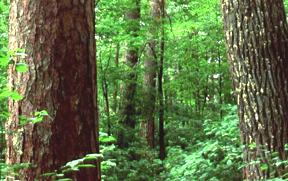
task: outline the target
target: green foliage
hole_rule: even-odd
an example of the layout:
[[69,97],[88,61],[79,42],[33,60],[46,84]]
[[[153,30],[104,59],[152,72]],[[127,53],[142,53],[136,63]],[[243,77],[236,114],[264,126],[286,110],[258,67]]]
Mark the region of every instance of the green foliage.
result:
[[[8,23],[7,25],[8,20],[9,8],[8,4],[4,1],[0,1],[0,180],[4,179],[5,175],[11,170],[4,162],[4,153],[5,135],[4,137],[5,131],[3,127],[4,122],[8,116],[6,101],[7,96],[8,97],[12,97],[15,99],[19,99],[20,97],[14,91],[14,93],[10,91],[9,95],[7,95],[8,90],[6,88],[6,82],[7,84],[6,75],[6,67],[8,60],[9,62],[8,53],[8,47],[7,49],[8,41]],[[6,96],[2,94],[6,91]]]
[[204,125],[205,139],[197,142],[198,144],[188,147],[184,150],[177,146],[169,148],[167,160],[165,162],[165,166],[168,171],[167,180],[179,181],[202,180],[215,180],[223,181],[240,180],[242,176],[239,168],[242,162],[242,158],[241,154],[242,152],[239,138],[238,123],[235,107],[227,106],[226,108],[228,112],[226,116],[221,120],[205,120]]
[[[104,165],[103,176],[104,174],[103,180],[112,181],[122,180],[133,181],[139,181],[143,180],[152,181],[156,179],[159,175],[161,171],[161,162],[156,159],[156,154],[148,149],[143,148],[143,144],[141,145],[135,143],[135,144],[129,147],[129,149],[125,150],[118,149],[111,152],[103,156],[105,161],[105,156],[111,160],[101,165]],[[110,167],[110,169],[107,169],[108,164]]]
[[43,111],[37,111],[34,113],[34,117],[28,118],[24,116],[21,115],[20,118],[20,124],[23,125],[30,123],[34,124],[39,123],[43,121],[45,117],[50,117],[47,111],[45,110],[41,110]]
[[[106,134],[100,131],[100,142],[102,143],[101,147],[101,154],[103,154],[103,159],[101,165],[102,179],[105,181],[119,181],[123,180],[132,181],[143,181],[141,180],[149,181],[153,181],[157,178],[160,178],[160,174],[162,170],[162,162],[156,158],[156,153],[150,150],[144,146],[145,144],[141,139],[134,142],[130,145],[128,149],[120,149],[116,147],[110,140],[111,140],[116,141],[114,137]],[[109,141],[108,141],[109,136],[110,137]]]
[[116,142],[116,138],[112,136],[110,136],[106,133],[100,132],[99,135],[100,135],[99,139],[100,143],[104,144],[115,143]]
[[[142,114],[145,110],[143,104],[145,97],[143,93],[144,73],[145,46],[148,37],[147,33],[151,24],[150,5],[147,1],[141,1],[141,15],[139,35],[136,39],[126,32],[130,22],[126,22],[125,13],[131,5],[126,1],[113,1],[98,1],[96,20],[97,19],[98,79],[99,84],[100,126],[103,131],[116,135],[120,130],[124,130],[127,135],[136,135],[134,141],[129,144],[129,148],[121,149],[117,147],[117,140],[110,136],[100,133],[101,148],[103,156],[102,169],[103,179],[112,181],[123,180],[200,180],[208,180],[237,179],[241,178],[241,172],[238,168],[242,163],[235,106],[229,104],[235,104],[231,94],[232,90],[225,48],[224,44],[219,1],[213,0],[208,3],[204,0],[196,1],[176,1],[172,0],[166,1],[167,12],[165,22],[164,90],[165,94],[165,141],[168,146],[168,155],[167,160],[163,162],[159,160],[156,151],[160,148],[152,149],[148,148],[140,133],[142,128],[138,126],[133,132],[121,126],[121,98],[123,94],[123,85],[130,81],[128,74],[131,70],[125,63],[125,52],[127,48],[127,42],[132,42],[139,47],[139,63],[133,68],[137,75],[137,91],[134,99],[137,113],[134,117],[139,126],[143,120]],[[115,64],[117,46],[119,49],[119,63]],[[109,114],[107,110],[107,97],[110,105]],[[107,89],[104,88],[106,82]]]
[[0,93],[0,100],[5,100],[6,102],[7,98],[11,98],[12,100],[19,101],[23,99],[23,95],[22,97],[18,92],[10,90],[7,88],[3,88]]
[[16,71],[22,73],[29,71],[28,70],[28,65],[26,63],[20,62],[16,64]]
[[0,179],[1,181],[5,179],[6,176],[11,177],[16,177],[20,175],[20,171],[23,169],[24,169],[28,168],[32,166],[30,163],[22,163],[18,164],[10,165],[3,163],[0,162]]
[[58,170],[54,172],[45,173],[41,175],[41,179],[50,179],[60,181],[73,181],[73,179],[69,178],[69,175],[79,172],[84,169],[95,169],[97,164],[97,162],[99,162],[102,160],[103,156],[102,154],[94,153],[90,154],[88,154],[80,159],[72,160],[68,162]]

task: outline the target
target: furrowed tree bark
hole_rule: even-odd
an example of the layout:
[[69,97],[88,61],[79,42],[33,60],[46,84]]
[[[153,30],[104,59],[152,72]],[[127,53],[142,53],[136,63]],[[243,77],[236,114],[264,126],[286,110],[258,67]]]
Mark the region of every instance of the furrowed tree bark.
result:
[[[10,12],[9,45],[10,50],[24,49],[27,56],[22,60],[18,57],[13,57],[13,64],[9,65],[8,75],[9,87],[24,97],[20,102],[9,100],[9,107],[10,115],[6,127],[7,151],[6,160],[7,164],[30,163],[34,166],[22,170],[19,177],[20,180],[47,180],[40,177],[41,174],[57,170],[67,162],[84,156],[89,153],[99,152],[98,139],[98,126],[96,82],[95,39],[94,0],[79,1],[59,0],[12,0]],[[34,111],[48,110],[49,115],[40,123],[34,124],[28,123],[23,126],[19,125],[20,117],[33,118]],[[92,172],[85,171],[77,175],[77,180],[100,180],[99,164]],[[23,60],[29,67],[29,71],[21,74],[15,70],[17,64]]]
[[118,134],[118,144],[120,148],[128,147],[129,143],[134,139],[134,129],[136,124],[135,115],[135,96],[137,84],[137,73],[136,71],[138,59],[138,47],[136,43],[140,26],[139,21],[140,23],[140,0],[131,0],[131,6],[128,10],[126,15],[126,19],[128,24],[127,29],[127,33],[131,36],[128,41],[126,56],[126,63],[129,69],[127,79],[125,83],[123,99],[122,100],[122,107],[121,118],[120,122],[122,127]]
[[244,179],[253,180],[262,180],[279,176],[280,177],[286,172],[283,166],[276,167],[272,159],[275,152],[282,159],[287,159],[287,151],[285,151],[285,145],[288,141],[288,87],[287,83],[288,75],[288,37],[287,24],[282,0],[245,0],[241,1],[229,0],[222,0],[222,6],[226,39],[231,70],[233,76],[235,92],[237,96],[238,111],[240,120],[240,125],[242,141],[244,145],[244,162],[249,164],[244,167]]

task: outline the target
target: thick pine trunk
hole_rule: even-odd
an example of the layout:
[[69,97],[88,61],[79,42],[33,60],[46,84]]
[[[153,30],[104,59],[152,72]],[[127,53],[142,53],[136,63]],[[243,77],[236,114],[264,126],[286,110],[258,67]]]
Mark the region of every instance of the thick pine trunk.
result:
[[122,127],[119,132],[118,137],[118,145],[121,147],[127,147],[130,142],[134,139],[134,129],[136,125],[135,114],[135,98],[137,83],[137,73],[136,71],[138,59],[138,47],[136,44],[137,39],[140,27],[140,0],[131,0],[131,6],[127,12],[126,18],[127,20],[127,33],[131,36],[127,43],[126,62],[127,66],[129,67],[127,79],[125,83],[124,93],[122,101],[122,105],[121,120]]
[[[10,13],[9,48],[14,51],[19,48],[24,49],[27,56],[24,61],[29,67],[29,71],[25,73],[16,72],[15,68],[20,59],[14,57],[14,62],[9,68],[9,86],[25,98],[18,102],[9,99],[10,116],[6,125],[7,135],[7,153],[6,162],[10,164],[21,163],[31,163],[33,167],[23,170],[20,175],[20,180],[34,180],[44,173],[54,171],[67,162],[81,157],[88,153],[94,153],[99,151],[98,144],[97,96],[96,91],[96,72],[94,26],[94,0],[81,1],[51,0],[12,0]],[[47,110],[49,115],[43,122],[35,124],[28,123],[24,126],[19,126],[19,121],[22,116],[29,118],[33,117],[34,111]],[[98,168],[91,173],[78,175],[78,180],[100,180]]]
[[285,173],[282,166],[276,167],[272,160],[273,156],[272,152],[278,153],[281,159],[287,159],[287,153],[284,149],[284,145],[288,142],[288,61],[288,41],[287,37],[288,33],[286,20],[283,3],[283,0],[245,0],[241,1],[229,0],[222,0],[222,7],[224,19],[225,32],[232,75],[234,81],[235,93],[237,97],[238,110],[240,119],[240,124],[242,141],[244,145],[244,161],[250,164],[244,167],[244,178],[250,180],[260,180],[282,175]]

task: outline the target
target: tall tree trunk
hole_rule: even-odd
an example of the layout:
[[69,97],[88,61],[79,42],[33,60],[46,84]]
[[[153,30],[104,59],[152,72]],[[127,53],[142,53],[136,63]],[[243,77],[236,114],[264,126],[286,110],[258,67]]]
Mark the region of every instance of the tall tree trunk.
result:
[[234,82],[235,92],[237,96],[238,111],[240,119],[240,124],[242,141],[244,145],[244,160],[247,164],[244,169],[244,178],[250,180],[262,180],[282,175],[285,173],[282,166],[277,167],[271,158],[276,154],[270,154],[274,152],[279,154],[280,159],[287,159],[287,153],[284,146],[288,141],[288,84],[288,37],[287,24],[284,9],[283,0],[245,0],[241,1],[227,0],[222,0],[222,6],[224,21],[225,32],[229,58]]
[[[33,167],[23,170],[20,175],[20,180],[42,180],[39,176],[44,173],[56,170],[69,161],[84,156],[88,153],[94,153],[99,151],[98,142],[98,126],[96,82],[95,40],[94,7],[94,0],[79,1],[47,0],[15,0],[11,1],[9,39],[9,49],[14,50],[19,48],[24,49],[27,56],[24,61],[29,67],[29,71],[25,73],[20,73],[16,71],[17,64],[22,60],[14,56],[14,63],[8,67],[9,85],[11,89],[19,92],[25,98],[18,102],[9,99],[9,106],[10,116],[6,125],[7,153],[6,162],[10,164],[23,163],[31,163]],[[32,118],[35,111],[48,110],[49,116],[43,122],[35,124],[29,123],[23,126],[19,125],[20,117]],[[100,180],[99,166],[90,173],[84,172],[78,175],[78,180]]]
[[[115,113],[119,112],[118,111],[118,94],[119,84],[118,79],[116,80],[114,80],[114,84],[113,99],[113,106],[112,108]],[[120,49],[120,45],[118,42],[116,46],[115,57],[115,65],[118,70],[119,67],[119,63]]]
[[111,52],[110,55],[108,59],[108,63],[106,68],[104,69],[102,62],[101,56],[100,58],[99,56],[98,60],[100,64],[98,67],[101,72],[102,76],[101,84],[103,96],[105,104],[105,111],[107,119],[107,133],[110,137],[111,133],[111,128],[110,111],[109,94],[109,88],[106,76],[107,76],[107,68],[109,67],[111,56]]
[[164,28],[165,22],[165,0],[160,0],[161,16],[161,31],[160,50],[159,68],[158,77],[158,84],[159,104],[159,158],[162,160],[164,160],[166,156],[165,147],[165,143],[164,120],[164,104],[163,85],[163,66],[164,62],[165,44],[165,26]]
[[158,32],[159,24],[161,20],[161,16],[160,1],[158,0],[150,0],[151,16],[151,23],[149,29],[149,37],[148,44],[146,52],[146,58],[144,64],[145,69],[144,80],[144,121],[146,125],[146,137],[148,145],[153,148],[155,144],[155,111],[156,91],[156,87],[157,65],[157,52],[156,47],[158,43]]
[[223,87],[222,89],[223,85],[223,73],[221,71],[222,62],[222,58],[220,53],[219,46],[217,49],[217,54],[218,66],[219,80],[218,85],[219,85],[218,89],[219,99],[219,109],[220,107],[219,114],[221,120],[223,117],[223,112],[222,105],[223,107],[222,91]]
[[140,27],[140,0],[131,0],[131,6],[128,11],[126,16],[128,25],[127,29],[127,33],[129,33],[132,37],[128,41],[128,46],[126,54],[126,63],[129,68],[129,72],[124,90],[124,93],[122,103],[122,116],[121,120],[122,127],[119,132],[118,137],[118,145],[123,148],[123,147],[127,147],[130,142],[134,139],[134,129],[136,124],[135,115],[135,97],[137,82],[137,75],[136,68],[138,60],[138,49],[139,49],[137,45],[135,45],[137,40],[138,34]]

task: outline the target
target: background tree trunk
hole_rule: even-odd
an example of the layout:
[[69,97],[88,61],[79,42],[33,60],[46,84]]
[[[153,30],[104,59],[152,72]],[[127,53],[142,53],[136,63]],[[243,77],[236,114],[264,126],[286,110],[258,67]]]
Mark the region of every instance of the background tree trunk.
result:
[[133,140],[133,134],[136,123],[135,116],[135,97],[137,82],[137,75],[136,68],[138,60],[138,47],[136,44],[139,28],[140,30],[140,0],[131,0],[131,8],[130,6],[126,15],[128,25],[127,30],[131,36],[129,39],[128,44],[126,55],[126,63],[129,68],[129,72],[127,77],[127,81],[125,83],[124,93],[122,101],[122,107],[121,120],[122,127],[119,132],[118,137],[118,145],[121,147],[127,147],[130,141]]
[[271,160],[273,153],[278,153],[280,159],[287,159],[287,153],[284,148],[288,140],[288,87],[287,83],[288,71],[288,32],[284,9],[283,0],[245,0],[241,1],[227,0],[222,0],[222,7],[224,19],[224,25],[229,57],[234,83],[235,93],[237,97],[238,110],[240,119],[240,124],[242,141],[244,145],[244,162],[249,163],[244,169],[244,179],[253,180],[260,180],[283,175],[285,172],[281,166],[276,167]]
[[150,0],[151,16],[151,20],[148,37],[149,37],[148,44],[146,51],[146,58],[144,62],[145,71],[144,78],[144,121],[146,125],[146,137],[148,145],[153,148],[155,140],[154,133],[155,135],[155,111],[156,91],[156,87],[157,65],[157,48],[159,33],[158,29],[159,27],[159,23],[161,23],[161,18],[160,20],[161,15],[160,2],[159,0]]
[[[115,114],[116,113],[117,115],[119,106],[118,101],[118,91],[119,91],[118,89],[120,88],[119,84],[119,80],[117,79],[118,80],[114,80],[113,87],[114,85],[113,98],[113,106],[112,108]],[[119,63],[120,49],[120,44],[121,43],[117,42],[115,54],[115,66],[117,69],[118,71],[119,67]]]
[[[11,5],[10,16],[9,49],[14,50],[19,48],[24,49],[27,56],[23,61],[29,66],[29,71],[25,73],[16,72],[15,68],[20,59],[14,56],[14,62],[9,68],[9,87],[19,93],[25,98],[18,102],[9,99],[10,116],[6,125],[7,135],[7,153],[6,162],[10,164],[21,163],[31,163],[33,167],[23,170],[20,175],[20,180],[34,180],[44,173],[58,169],[68,161],[84,156],[88,153],[99,151],[98,142],[98,125],[96,83],[96,74],[94,22],[94,0],[83,1],[43,0],[36,1],[32,0],[12,0]],[[20,116],[33,117],[34,111],[47,110],[49,115],[43,122],[35,124],[28,123],[24,126],[19,125]],[[99,166],[91,173],[83,173],[78,176],[79,180],[100,180]]]
[[161,31],[160,50],[160,57],[159,61],[158,84],[159,104],[159,158],[162,160],[164,160],[166,156],[165,147],[165,140],[164,121],[164,104],[163,85],[163,69],[165,50],[165,26],[164,28],[165,22],[165,0],[160,0],[161,16]]
[[103,97],[105,106],[105,110],[107,122],[106,121],[107,127],[107,133],[110,137],[111,133],[111,128],[110,111],[109,93],[109,87],[107,79],[107,70],[109,66],[111,57],[110,55],[108,59],[107,67],[104,68],[103,66],[101,57],[99,55],[98,59],[99,63],[98,70],[100,70],[102,75],[101,78],[102,78],[101,83]]

